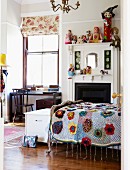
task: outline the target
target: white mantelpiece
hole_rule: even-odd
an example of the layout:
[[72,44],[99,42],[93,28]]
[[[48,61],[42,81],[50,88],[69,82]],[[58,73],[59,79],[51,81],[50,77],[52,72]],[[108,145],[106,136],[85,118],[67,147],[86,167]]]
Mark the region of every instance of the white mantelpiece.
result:
[[[75,100],[75,83],[111,83],[111,95],[112,97],[113,92],[117,92],[118,90],[118,72],[117,74],[118,63],[117,59],[118,59],[117,53],[117,49],[114,48],[110,46],[110,43],[88,43],[84,44],[74,44],[68,45],[68,51],[69,61],[68,65],[72,63],[75,67],[75,51],[80,51],[80,56],[81,60],[80,61],[80,65],[81,69],[85,68],[86,66],[85,60],[87,55],[90,53],[96,53],[98,57],[98,67],[92,70],[92,74],[88,75],[80,74],[80,70],[77,71],[76,69],[75,74],[72,78],[73,79],[68,79],[68,99],[71,100]],[[104,51],[106,50],[110,50],[111,52],[111,69],[107,70],[109,74],[103,75],[100,72],[100,70],[105,70],[104,67]],[[111,98],[111,102],[113,102],[113,99]]]

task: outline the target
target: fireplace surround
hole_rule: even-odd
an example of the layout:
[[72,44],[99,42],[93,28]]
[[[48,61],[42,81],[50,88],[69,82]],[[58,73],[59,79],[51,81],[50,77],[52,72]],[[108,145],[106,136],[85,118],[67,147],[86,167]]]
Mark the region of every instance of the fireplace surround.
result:
[[86,102],[103,103],[110,103],[111,101],[111,83],[75,83],[75,100],[77,100],[81,99]]
[[[68,78],[67,99],[74,101],[75,100],[82,99],[82,100],[96,103],[100,102],[107,103],[116,103],[116,100],[112,98],[112,94],[115,92],[119,91],[118,82],[119,82],[118,67],[118,59],[117,50],[109,45],[111,44],[109,43],[89,43],[85,44],[73,44],[69,45],[69,49],[71,49],[71,53],[69,50],[68,53],[69,59],[68,57],[69,64],[73,64],[75,67],[75,75],[70,78],[69,76]],[[94,55],[95,54],[97,60],[96,61],[96,66],[94,69],[92,66],[92,73],[90,74],[82,74],[80,71],[84,69],[88,65],[87,61],[88,57],[90,54]],[[100,70],[105,70],[109,73],[107,74],[101,74]],[[76,67],[77,65],[77,59],[79,65],[80,66]],[[89,56],[90,60],[91,60],[91,56]],[[108,66],[109,63],[109,68]]]

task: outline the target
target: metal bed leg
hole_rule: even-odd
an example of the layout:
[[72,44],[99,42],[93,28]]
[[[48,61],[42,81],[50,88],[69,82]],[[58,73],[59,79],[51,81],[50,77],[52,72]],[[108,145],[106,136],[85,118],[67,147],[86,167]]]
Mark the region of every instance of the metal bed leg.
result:
[[101,162],[103,160],[102,155],[102,146],[101,149]]
[[95,145],[95,150],[94,157],[94,161],[96,161],[96,147]]
[[68,144],[67,142],[66,151],[66,157],[68,157]]
[[78,159],[78,142],[77,144],[77,148],[76,159]]
[[90,161],[92,158],[92,147],[90,145]]
[[45,152],[48,154],[50,154],[51,150],[51,133],[49,129],[48,134],[48,150]]

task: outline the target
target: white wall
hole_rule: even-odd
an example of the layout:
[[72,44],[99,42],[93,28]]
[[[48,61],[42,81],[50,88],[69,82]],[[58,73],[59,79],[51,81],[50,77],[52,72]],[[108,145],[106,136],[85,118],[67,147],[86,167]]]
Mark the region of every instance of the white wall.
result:
[[[3,170],[3,164],[4,160],[3,162],[4,154],[4,119],[2,118],[0,118],[0,170]],[[0,0],[0,54],[1,52],[1,16],[2,12],[1,5],[2,4]],[[0,95],[1,97],[1,93]],[[1,110],[0,112],[1,114]]]
[[[63,101],[68,99],[67,90],[67,83],[68,79],[67,72],[69,66],[68,64],[68,60],[67,47],[64,43],[64,39],[65,35],[66,34],[68,29],[72,29],[73,34],[80,35],[86,34],[86,31],[90,29],[91,30],[93,31],[94,26],[98,26],[101,27],[101,31],[103,32],[103,20],[101,16],[101,13],[109,7],[116,5],[119,5],[117,9],[114,10],[115,16],[113,20],[113,26],[118,26],[116,27],[120,28],[120,0],[101,0],[97,2],[98,1],[92,0],[80,0],[80,5],[79,9],[75,10],[71,10],[68,14],[59,15],[61,16],[60,45],[60,67],[61,73],[60,80],[62,89],[63,97]],[[37,4],[27,5],[22,5],[21,10],[21,16],[30,16],[43,15],[48,13],[54,13],[51,8],[51,7],[50,3],[41,3]],[[76,1],[69,1],[74,7],[74,5]]]
[[75,11],[73,10],[69,12],[71,13],[65,14],[63,15],[62,26],[63,27],[62,31],[63,35],[62,44],[62,67],[62,84],[63,100],[67,100],[68,96],[67,95],[67,80],[68,74],[67,76],[67,71],[69,67],[69,63],[67,55],[67,47],[64,43],[65,35],[69,29],[72,30],[72,33],[77,35],[80,36],[86,34],[86,31],[89,30],[93,31],[94,26],[97,26],[101,28],[101,33],[103,33],[103,20],[101,16],[101,12],[102,12],[107,9],[107,8],[115,5],[119,5],[117,8],[117,9],[114,10],[115,16],[113,20],[112,26],[117,26],[119,29],[120,27],[120,0],[114,0],[116,1],[110,0],[101,0],[97,2],[97,0],[95,3],[95,0],[81,0],[80,2],[81,6]]
[[8,120],[9,110],[9,94],[12,89],[13,88],[18,87],[22,87],[22,76],[21,76],[23,71],[22,70],[23,66],[22,61],[22,49],[23,51],[22,45],[23,47],[22,40],[22,35],[20,31],[21,17],[21,6],[13,0],[6,0],[3,2],[2,0],[2,8],[3,12],[2,17],[1,40],[2,41],[1,48],[2,53],[5,53],[7,56],[7,64],[10,66],[6,69],[8,70],[8,75],[6,80],[6,94],[7,92],[6,99],[3,109],[4,109],[4,114],[5,120],[9,121]]

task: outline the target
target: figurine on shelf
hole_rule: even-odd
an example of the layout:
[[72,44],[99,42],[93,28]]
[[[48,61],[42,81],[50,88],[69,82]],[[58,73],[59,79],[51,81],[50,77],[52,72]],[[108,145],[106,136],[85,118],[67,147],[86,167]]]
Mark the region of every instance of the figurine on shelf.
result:
[[82,35],[82,39],[83,43],[87,43],[87,36],[86,35]]
[[70,64],[70,66],[68,70],[68,74],[69,78],[73,78],[71,77],[74,76],[75,72],[74,74],[75,69],[73,65],[74,64]]
[[83,74],[83,70],[81,68],[80,73],[81,74]]
[[120,46],[121,42],[119,36],[118,37],[119,29],[117,27],[113,27],[112,30],[112,44],[111,42],[110,46],[114,46],[115,48],[119,48],[120,51],[121,49],[121,44]]
[[83,74],[86,74],[86,68],[83,69]]
[[103,38],[100,32],[99,27],[94,27],[94,33],[92,34],[91,35],[89,39],[90,44],[92,42],[93,43],[97,43],[102,42]]
[[87,66],[86,69],[86,74],[91,74],[92,70],[91,66]]
[[74,35],[72,37],[72,44],[76,44],[77,42],[77,37],[78,36]]
[[102,17],[102,18],[104,21],[104,40],[102,41],[106,42],[110,42],[112,39],[112,34],[111,30],[112,24],[112,19],[115,15],[113,12],[114,9],[118,7],[118,5],[116,5],[114,6],[109,8],[101,13]]
[[75,44],[83,44],[82,38],[80,37],[77,38],[77,43]]
[[103,75],[108,74],[108,71],[102,70],[100,70],[100,73]]
[[68,30],[68,34],[67,32],[65,39],[65,44],[72,44],[72,35],[73,37],[72,32],[71,30]]
[[86,30],[87,36],[87,40],[89,43],[90,38],[92,35],[90,30],[88,30],[87,32]]

